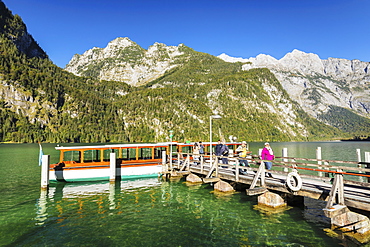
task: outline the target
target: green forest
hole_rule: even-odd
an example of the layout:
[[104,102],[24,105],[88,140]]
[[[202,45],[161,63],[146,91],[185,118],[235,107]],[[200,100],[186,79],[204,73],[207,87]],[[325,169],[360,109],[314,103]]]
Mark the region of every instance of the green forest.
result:
[[[5,6],[0,6],[1,13],[0,26],[1,31],[0,38],[0,94],[0,142],[24,142],[28,143],[39,142],[61,143],[76,142],[88,143],[109,142],[150,142],[169,141],[169,131],[174,130],[174,141],[209,141],[209,117],[216,112],[223,118],[213,121],[213,140],[221,138],[228,140],[229,135],[236,136],[238,140],[255,141],[299,141],[330,140],[344,138],[353,138],[370,132],[370,121],[364,118],[355,120],[366,124],[350,128],[339,116],[346,114],[353,118],[350,112],[334,108],[327,116],[322,116],[324,122],[336,121],[338,126],[329,126],[307,115],[296,103],[291,101],[279,82],[268,69],[254,69],[247,71],[241,71],[242,63],[228,63],[208,54],[197,52],[187,46],[182,46],[183,57],[176,60],[176,67],[157,79],[139,87],[134,87],[122,82],[97,80],[92,73],[84,77],[76,76],[54,65],[47,56],[36,43],[31,44],[31,49],[40,49],[39,56],[32,56],[17,46],[17,38],[26,32],[25,26],[20,17],[12,14]],[[264,89],[267,85],[277,90],[281,98],[279,104],[291,104],[295,117],[295,123],[288,124],[283,120],[287,117],[278,112],[272,111],[266,107],[276,104]],[[19,102],[14,98],[23,98]]]

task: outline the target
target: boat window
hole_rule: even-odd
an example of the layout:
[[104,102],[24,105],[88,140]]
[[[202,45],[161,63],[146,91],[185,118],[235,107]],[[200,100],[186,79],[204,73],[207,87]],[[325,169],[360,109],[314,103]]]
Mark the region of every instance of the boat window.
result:
[[155,147],[154,152],[154,158],[157,159],[161,159],[162,157],[162,151],[164,151],[167,149],[164,147]]
[[68,151],[64,152],[64,161],[74,161],[80,163],[80,151]]
[[99,162],[100,160],[100,150],[85,150],[84,153],[84,162]]
[[182,152],[185,153],[192,153],[192,146],[183,146],[182,148]]
[[172,145],[172,156],[173,158],[178,156],[179,148],[177,145]]
[[152,148],[139,148],[139,157],[137,158],[142,159],[152,159]]
[[136,160],[136,149],[134,148],[123,148],[122,151],[122,159],[125,160]]
[[116,154],[116,158],[118,158],[118,149],[106,149],[105,151],[104,149],[103,157],[104,161],[110,161],[110,154],[111,152],[115,152]]

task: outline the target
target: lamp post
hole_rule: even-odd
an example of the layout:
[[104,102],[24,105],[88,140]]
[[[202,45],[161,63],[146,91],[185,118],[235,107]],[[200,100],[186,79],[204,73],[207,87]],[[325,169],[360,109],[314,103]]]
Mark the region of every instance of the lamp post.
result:
[[217,114],[215,115],[211,115],[210,118],[210,164],[212,164],[212,119],[219,119],[223,118],[219,115]]
[[172,171],[172,144],[173,130],[170,130],[169,133],[170,133],[169,138],[170,136],[170,168]]

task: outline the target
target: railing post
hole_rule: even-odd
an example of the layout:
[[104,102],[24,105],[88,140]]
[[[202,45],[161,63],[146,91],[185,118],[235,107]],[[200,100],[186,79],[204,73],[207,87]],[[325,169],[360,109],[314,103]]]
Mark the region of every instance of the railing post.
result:
[[[358,168],[362,168],[362,165],[360,164],[361,162],[361,151],[360,149],[356,149],[357,159],[357,160],[359,164],[358,165],[357,164]],[[360,176],[359,179],[360,182],[365,182],[365,178]],[[361,171],[359,171],[359,173],[364,173]]]
[[[365,162],[370,163],[370,152],[365,152]],[[367,164],[365,165],[367,169],[370,169],[370,164]],[[370,183],[370,177],[368,177],[367,180],[368,183]],[[370,175],[370,172],[366,172],[366,175]]]
[[219,165],[219,161],[218,156],[215,160],[216,167],[215,168],[215,174],[216,172],[215,176],[218,177]]
[[41,189],[47,189],[49,185],[49,175],[50,159],[50,155],[42,155],[42,159],[41,176]]
[[201,158],[201,174],[203,174],[204,164],[204,155],[202,154],[200,158]]
[[239,179],[239,161],[237,158],[235,168],[235,178],[238,183]]
[[[282,151],[282,157],[288,157],[288,149],[287,148],[283,148]],[[286,167],[284,167],[284,172],[288,172],[288,168]],[[288,162],[288,159],[283,159],[283,162]]]
[[[321,147],[317,147],[316,152],[316,158],[317,160],[321,160],[322,158]],[[322,167],[319,166],[322,165],[322,161],[318,161],[318,163],[319,167],[317,168],[321,169]],[[318,174],[321,178],[323,176],[322,172],[318,172]]]

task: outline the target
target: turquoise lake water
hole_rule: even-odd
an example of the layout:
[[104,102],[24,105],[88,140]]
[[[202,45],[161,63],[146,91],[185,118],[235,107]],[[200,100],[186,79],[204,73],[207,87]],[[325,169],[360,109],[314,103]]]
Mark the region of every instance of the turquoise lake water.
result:
[[[183,181],[164,181],[157,178],[125,181],[111,185],[107,182],[93,183],[63,183],[51,184],[47,192],[40,191],[40,168],[38,164],[38,152],[39,148],[37,144],[0,144],[1,191],[0,216],[0,246],[316,246],[349,246],[347,241],[327,235],[328,225],[318,222],[312,218],[303,207],[289,207],[285,210],[274,213],[267,212],[257,206],[257,197],[249,197],[242,191],[226,196],[213,192],[212,185],[188,185]],[[276,155],[281,155],[281,149],[287,147],[289,157],[315,158],[317,147],[322,147],[323,159],[357,161],[356,149],[361,149],[361,153],[370,151],[370,142],[317,142],[315,143],[271,143]],[[54,148],[56,144],[43,144],[44,154],[51,154],[51,163],[57,162],[59,153]],[[262,143],[250,143],[250,149],[256,154]]]

